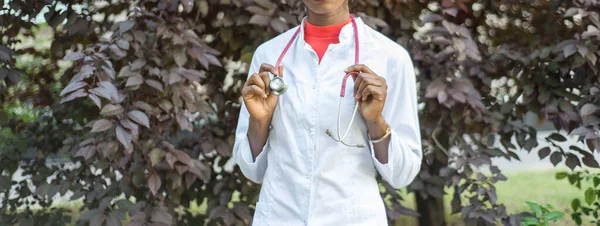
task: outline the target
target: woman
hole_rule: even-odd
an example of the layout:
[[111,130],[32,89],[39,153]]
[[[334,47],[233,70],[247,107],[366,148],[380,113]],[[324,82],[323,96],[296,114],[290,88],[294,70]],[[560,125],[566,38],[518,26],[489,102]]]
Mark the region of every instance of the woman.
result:
[[[404,48],[366,25],[358,18],[351,17],[347,0],[303,0],[307,10],[307,16],[300,26],[292,29],[259,46],[255,52],[249,70],[249,76],[242,90],[243,102],[239,118],[234,149],[234,158],[246,177],[262,186],[252,225],[387,225],[385,206],[379,194],[379,189],[376,179],[376,171],[392,186],[399,189],[409,184],[418,173],[422,157],[418,119],[415,76],[410,56]],[[287,91],[282,94],[270,88],[271,78],[270,74],[280,77],[288,83]],[[349,71],[352,79],[347,80],[347,89],[340,94],[344,76]],[[357,102],[360,115],[350,123]],[[285,67],[280,68],[272,65],[279,60]]]

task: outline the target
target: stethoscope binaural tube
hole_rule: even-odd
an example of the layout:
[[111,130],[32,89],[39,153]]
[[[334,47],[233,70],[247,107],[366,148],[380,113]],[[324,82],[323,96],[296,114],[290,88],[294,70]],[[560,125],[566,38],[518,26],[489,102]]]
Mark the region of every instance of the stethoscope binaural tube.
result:
[[[355,102],[355,105],[352,117],[342,137],[341,132],[341,114],[343,99],[345,95],[346,82],[349,76],[356,76],[360,73],[356,72],[350,72],[345,75],[343,79],[342,84],[340,95],[340,102],[338,112],[338,118],[337,123],[338,129],[337,134],[337,138],[334,137],[332,133],[328,128],[325,133],[334,139],[334,140],[343,144],[347,146],[354,147],[363,148],[366,146],[363,144],[349,144],[344,141],[350,130],[356,116],[358,109],[358,102]],[[302,28],[298,28],[289,41],[280,55],[275,65],[279,73],[279,76],[273,76],[270,81],[269,86],[274,95],[281,95],[287,91],[288,85],[286,81],[280,76],[282,73],[281,61],[300,32]],[[358,28],[356,22],[352,16],[350,17],[353,28],[354,35],[355,53],[355,65],[359,64],[359,49]]]

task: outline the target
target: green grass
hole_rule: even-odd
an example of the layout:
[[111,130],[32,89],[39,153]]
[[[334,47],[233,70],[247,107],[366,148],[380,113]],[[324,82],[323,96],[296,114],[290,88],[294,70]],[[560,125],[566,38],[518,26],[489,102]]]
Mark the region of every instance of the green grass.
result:
[[[570,218],[570,203],[573,198],[583,198],[583,191],[575,187],[570,185],[566,179],[560,180],[555,179],[556,170],[548,171],[536,171],[513,173],[506,174],[508,181],[501,181],[496,184],[498,198],[498,202],[505,205],[509,214],[520,213],[518,212],[529,211],[526,201],[530,201],[544,205],[549,204],[553,206],[556,210],[565,212],[567,214],[562,219],[551,225],[558,225],[562,226],[575,225]],[[447,189],[447,193],[444,198],[446,207],[446,217],[448,225],[457,226],[464,226],[460,214],[450,215],[450,201],[452,197],[452,189]],[[204,214],[207,210],[206,201],[200,203],[192,202],[191,206],[187,211],[195,214]],[[409,226],[418,225],[418,220],[414,217],[403,216],[396,222],[395,226]],[[405,199],[402,204],[411,209],[415,209],[415,198],[414,194],[407,195],[405,189],[401,190]],[[54,206],[59,207],[69,208],[75,216],[78,214],[78,209],[83,203],[66,203]],[[239,193],[233,193],[232,201],[238,201]],[[592,186],[587,182],[581,186],[583,187]]]
[[[525,201],[535,202],[541,204],[549,204],[557,210],[570,213],[570,204],[573,198],[583,198],[583,191],[574,186],[570,185],[567,179],[558,180],[554,178],[557,171],[543,171],[539,172],[524,172],[516,174],[507,174],[508,181],[497,182],[497,191],[500,202],[505,204],[509,213],[515,213],[529,210]],[[582,188],[592,187],[592,183],[582,183]]]
[[[583,191],[569,184],[568,179],[559,180],[555,179],[556,170],[551,170],[547,171],[535,171],[512,173],[506,174],[508,181],[501,181],[496,184],[498,202],[504,204],[509,214],[513,214],[530,210],[525,202],[529,201],[545,205],[549,204],[559,211],[566,212],[565,216],[554,224],[564,226],[571,225],[575,225],[570,217],[571,212],[570,205],[573,198],[578,198],[583,199]],[[449,225],[463,225],[460,215],[451,215],[450,201],[452,198],[453,189],[446,189],[447,193],[444,198],[445,202],[446,218]],[[406,226],[419,225],[416,217],[403,217],[396,222],[396,226]],[[401,203],[412,209],[416,208],[414,202],[414,194],[411,194]],[[582,189],[592,185],[590,183],[582,183]]]

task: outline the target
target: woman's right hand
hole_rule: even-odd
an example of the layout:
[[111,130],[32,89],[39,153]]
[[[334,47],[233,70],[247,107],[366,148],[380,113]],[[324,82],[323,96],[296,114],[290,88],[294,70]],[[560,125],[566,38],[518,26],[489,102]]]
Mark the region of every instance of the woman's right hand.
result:
[[272,93],[269,87],[270,79],[269,72],[276,76],[282,76],[276,68],[268,64],[262,64],[258,73],[252,74],[247,80],[242,90],[243,99],[247,109],[252,119],[261,121],[270,120],[278,102],[278,96]]

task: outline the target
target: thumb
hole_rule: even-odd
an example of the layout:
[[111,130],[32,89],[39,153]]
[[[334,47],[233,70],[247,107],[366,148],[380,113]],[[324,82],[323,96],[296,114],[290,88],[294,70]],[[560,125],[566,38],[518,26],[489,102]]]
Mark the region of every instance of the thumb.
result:
[[274,94],[272,93],[274,92],[270,92],[267,97],[266,100],[267,105],[273,108],[274,109],[277,104],[279,98],[280,97]]

